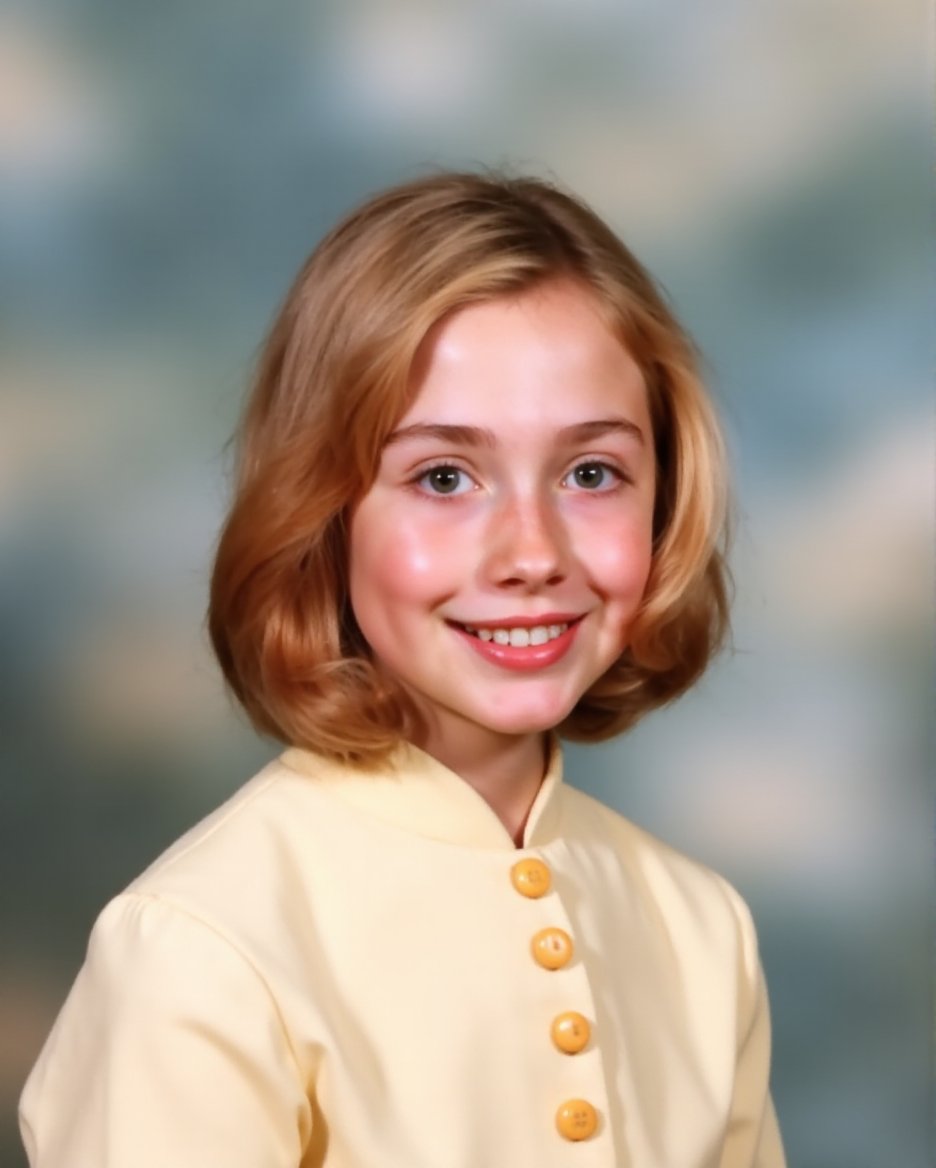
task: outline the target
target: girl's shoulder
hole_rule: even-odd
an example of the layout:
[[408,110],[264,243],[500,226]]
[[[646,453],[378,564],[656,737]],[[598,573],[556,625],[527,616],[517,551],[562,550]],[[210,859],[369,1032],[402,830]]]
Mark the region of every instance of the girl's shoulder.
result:
[[752,953],[756,951],[754,927],[748,905],[729,880],[703,862],[674,847],[607,804],[575,787],[566,786],[564,828],[570,846],[580,846],[594,854],[606,853],[610,864],[624,873],[627,886],[653,906],[666,919],[688,929],[728,928]]
[[257,837],[276,829],[278,821],[289,822],[292,807],[302,798],[301,785],[289,782],[294,776],[276,757],[239,787],[222,803],[188,829],[152,861],[131,884],[126,891],[144,893],[173,883],[175,873],[184,874],[202,870],[207,876],[217,864],[223,867],[226,858],[252,846]]
[[222,932],[236,935],[261,924],[269,916],[268,907],[294,886],[300,872],[305,879],[312,826],[318,835],[328,832],[322,801],[316,797],[315,783],[284,764],[281,757],[272,760],[215,809],[190,828],[157,857],[114,899],[124,904],[135,902],[144,909],[148,902],[173,915],[173,910]]

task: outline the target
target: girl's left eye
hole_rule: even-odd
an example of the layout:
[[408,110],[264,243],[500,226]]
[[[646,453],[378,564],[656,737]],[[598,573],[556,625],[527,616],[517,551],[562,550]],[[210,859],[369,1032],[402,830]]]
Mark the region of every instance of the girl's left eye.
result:
[[619,485],[623,478],[623,474],[607,463],[599,461],[587,461],[578,464],[569,472],[563,481],[565,485],[569,485],[579,489],[591,491],[608,491]]
[[415,481],[428,494],[439,496],[450,496],[463,494],[471,490],[474,484],[468,475],[458,467],[451,465],[445,464],[432,467],[421,473]]

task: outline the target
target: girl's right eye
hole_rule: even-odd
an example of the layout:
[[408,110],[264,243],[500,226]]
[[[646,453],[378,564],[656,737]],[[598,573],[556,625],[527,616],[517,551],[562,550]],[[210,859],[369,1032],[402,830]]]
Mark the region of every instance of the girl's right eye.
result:
[[463,494],[473,489],[474,484],[468,475],[458,467],[446,464],[442,464],[430,468],[419,475],[415,482],[428,494],[439,496],[450,496]]

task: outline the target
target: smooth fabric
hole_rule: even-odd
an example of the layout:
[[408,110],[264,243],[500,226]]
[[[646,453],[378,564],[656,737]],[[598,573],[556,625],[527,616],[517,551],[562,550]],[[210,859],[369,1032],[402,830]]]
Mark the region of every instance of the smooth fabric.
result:
[[[299,750],[289,750],[171,848],[102,912],[91,935],[87,959],[22,1094],[21,1129],[32,1168],[558,1168],[781,1168],[784,1160],[768,1088],[770,1021],[751,920],[743,902],[723,879],[670,849],[594,799],[562,783],[558,748],[528,820],[521,849],[471,786],[429,756],[407,745],[379,774],[360,772]],[[573,959],[559,970],[544,970],[531,955],[531,937],[546,927],[560,927],[573,939]],[[599,1117],[595,1135],[575,1144],[558,1134],[555,1112],[574,1098],[591,1102]],[[553,1018],[572,1009],[589,1019],[592,1039],[580,1054],[562,1054],[549,1038]],[[511,865],[528,855],[550,868],[552,889],[538,900],[520,895],[510,880]]]

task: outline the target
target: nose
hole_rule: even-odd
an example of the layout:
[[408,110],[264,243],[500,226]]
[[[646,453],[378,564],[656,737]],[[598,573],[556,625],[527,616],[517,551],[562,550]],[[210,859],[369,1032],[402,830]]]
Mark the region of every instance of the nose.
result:
[[514,498],[493,514],[486,538],[488,546],[485,564],[487,577],[498,586],[530,591],[557,584],[566,578],[569,552],[566,533],[555,506],[545,499],[522,499]]

